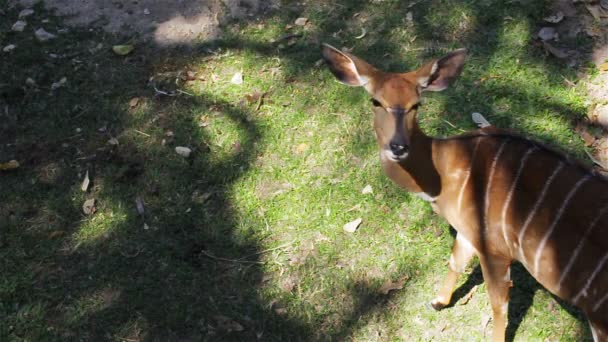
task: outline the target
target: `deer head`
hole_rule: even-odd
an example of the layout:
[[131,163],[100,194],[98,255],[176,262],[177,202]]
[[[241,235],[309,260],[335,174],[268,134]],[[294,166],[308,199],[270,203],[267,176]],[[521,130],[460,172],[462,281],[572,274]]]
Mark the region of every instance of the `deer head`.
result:
[[351,54],[339,50],[324,43],[323,56],[331,71],[339,81],[347,85],[364,87],[371,96],[374,109],[374,127],[382,157],[394,161],[401,161],[407,158],[414,137],[418,134],[422,134],[417,127],[416,114],[422,92],[427,91],[440,91],[445,89],[461,72],[467,53],[465,49],[459,49],[441,58],[428,62],[416,70],[404,73],[390,73],[381,71],[365,61]]

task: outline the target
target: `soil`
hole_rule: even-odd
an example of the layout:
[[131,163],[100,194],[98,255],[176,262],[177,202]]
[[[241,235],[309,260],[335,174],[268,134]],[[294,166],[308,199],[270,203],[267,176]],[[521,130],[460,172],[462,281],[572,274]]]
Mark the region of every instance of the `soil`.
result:
[[221,23],[236,19],[249,19],[265,13],[277,7],[275,0],[174,0],[170,1],[154,0],[132,0],[128,1],[116,0],[13,0],[12,5],[18,5],[24,8],[32,8],[36,3],[43,2],[46,9],[53,11],[57,15],[65,17],[65,24],[69,26],[91,27],[99,27],[107,32],[145,41],[152,39],[158,46],[177,45],[187,45],[220,38],[222,34]]

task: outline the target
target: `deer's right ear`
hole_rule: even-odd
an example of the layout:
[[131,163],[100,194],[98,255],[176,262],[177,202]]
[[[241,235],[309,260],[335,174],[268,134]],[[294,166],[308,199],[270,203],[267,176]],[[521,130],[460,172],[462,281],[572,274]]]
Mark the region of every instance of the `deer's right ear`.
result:
[[323,44],[323,58],[328,65],[330,70],[338,80],[345,84],[352,86],[365,86],[369,81],[374,69],[370,64],[352,55],[343,52],[327,44]]

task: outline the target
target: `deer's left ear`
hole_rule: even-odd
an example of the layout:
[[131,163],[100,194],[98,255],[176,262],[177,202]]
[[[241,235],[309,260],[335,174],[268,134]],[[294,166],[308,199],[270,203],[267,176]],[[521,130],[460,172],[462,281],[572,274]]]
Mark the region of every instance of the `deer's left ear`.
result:
[[454,79],[458,77],[462,70],[467,53],[467,49],[458,49],[439,59],[426,64],[419,68],[416,72],[418,80],[418,84],[423,91],[440,91],[445,89]]
[[351,54],[343,52],[327,44],[323,44],[323,57],[329,68],[336,78],[341,82],[347,85],[354,86],[367,86],[370,81],[375,75],[377,72],[373,66],[361,59]]

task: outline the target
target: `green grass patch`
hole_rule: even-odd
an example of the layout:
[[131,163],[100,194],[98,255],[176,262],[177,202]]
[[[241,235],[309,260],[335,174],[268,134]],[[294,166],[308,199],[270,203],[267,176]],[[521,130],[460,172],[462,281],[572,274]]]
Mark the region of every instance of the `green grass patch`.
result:
[[[421,111],[421,125],[430,134],[445,136],[473,128],[469,113],[478,110],[497,126],[510,128],[583,157],[583,143],[573,132],[573,121],[585,115],[584,97],[580,89],[564,87],[563,78],[575,79],[577,70],[561,64],[530,44],[546,10],[544,2],[431,0],[417,3],[398,1],[284,3],[282,10],[248,21],[227,23],[223,39],[185,49],[158,50],[141,42],[126,58],[114,55],[109,47],[124,40],[95,30],[72,29],[47,44],[35,41],[31,27],[63,24],[39,6],[23,34],[10,31],[19,9],[8,9],[0,25],[0,45],[17,44],[15,51],[0,55],[0,161],[19,159],[21,168],[0,175],[0,340],[271,340],[488,340],[491,310],[476,263],[461,280],[460,297],[477,284],[479,288],[468,303],[436,312],[427,307],[443,280],[453,238],[446,222],[434,215],[426,203],[396,188],[382,173],[372,130],[369,100],[364,91],[339,85],[325,68],[314,65],[320,58],[320,41],[352,48],[354,53],[388,70],[408,70],[455,47],[467,47],[472,52],[460,80],[445,92],[427,96]],[[516,270],[510,313],[510,335],[519,340],[580,340],[591,338],[580,312],[558,303],[521,268]],[[401,290],[380,294],[383,283],[408,277]],[[342,225],[359,217],[364,220],[356,234],[344,234]],[[96,214],[84,215],[81,206],[87,198],[96,199]],[[309,26],[286,29],[300,15],[310,18]],[[193,152],[187,159],[174,153],[177,146],[188,146]],[[87,170],[92,182],[87,193],[79,190]],[[229,82],[236,71],[244,74],[244,83],[239,86]],[[290,31],[302,35],[292,41],[278,39]],[[68,80],[62,88],[51,87],[64,76]],[[265,94],[262,99],[247,100],[256,91]],[[157,95],[151,82],[159,89],[176,96]],[[136,200],[144,203],[144,214],[138,214]],[[360,191],[369,184],[374,192],[362,195]]]

